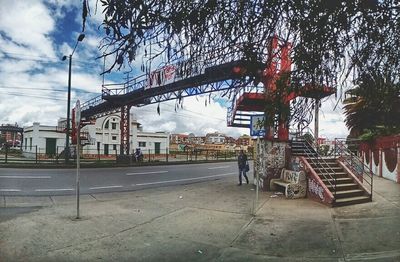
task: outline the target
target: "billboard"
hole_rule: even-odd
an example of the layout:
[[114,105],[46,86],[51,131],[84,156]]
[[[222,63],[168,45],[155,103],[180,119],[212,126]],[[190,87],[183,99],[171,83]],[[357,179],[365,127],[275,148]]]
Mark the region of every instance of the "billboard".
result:
[[171,65],[167,65],[157,70],[151,72],[150,75],[148,79],[148,85],[144,88],[147,89],[165,85],[174,82],[175,78],[176,70],[175,66]]

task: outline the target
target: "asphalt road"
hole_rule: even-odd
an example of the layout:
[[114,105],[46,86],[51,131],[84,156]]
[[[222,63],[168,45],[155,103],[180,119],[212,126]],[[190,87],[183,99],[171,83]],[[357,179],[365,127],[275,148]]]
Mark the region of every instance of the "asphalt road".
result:
[[[181,165],[151,166],[114,168],[90,168],[81,169],[80,176],[80,190],[81,194],[86,194],[112,192],[129,191],[153,187],[193,183],[217,179],[225,177],[232,177],[232,183],[237,183],[238,179],[238,171],[236,162],[224,162],[222,163],[213,163]],[[70,195],[75,194],[76,180],[76,169],[20,169],[2,168],[0,171],[0,195],[9,196],[38,196],[61,195]]]

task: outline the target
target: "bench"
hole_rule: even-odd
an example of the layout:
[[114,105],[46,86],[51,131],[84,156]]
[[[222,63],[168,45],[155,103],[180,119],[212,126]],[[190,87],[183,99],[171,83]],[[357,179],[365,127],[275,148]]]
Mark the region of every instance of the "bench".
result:
[[306,177],[304,171],[295,171],[284,169],[282,169],[281,174],[279,179],[271,179],[270,183],[270,187],[272,191],[277,191],[279,187],[285,187],[285,196],[288,198],[304,198],[306,195],[306,188],[307,184]]

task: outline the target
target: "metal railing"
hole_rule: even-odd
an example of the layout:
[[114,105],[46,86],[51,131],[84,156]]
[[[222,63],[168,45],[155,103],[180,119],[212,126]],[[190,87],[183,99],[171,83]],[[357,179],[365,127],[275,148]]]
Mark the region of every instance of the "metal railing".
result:
[[[299,138],[294,139],[294,141],[301,142],[305,151],[306,151],[305,154],[307,158],[307,162],[308,161],[316,167],[312,167],[313,169],[318,168],[319,170],[318,174],[322,175],[322,176],[327,182],[330,186],[333,191],[333,195],[336,200],[337,183],[337,179],[335,175],[336,172],[332,169],[327,161],[319,154],[317,150],[318,148],[316,144],[312,141],[306,138],[301,138],[297,137]],[[321,171],[322,168],[322,173]]]
[[[113,96],[124,95],[139,90],[143,90],[158,87],[188,78],[204,74],[207,68],[214,66],[237,61],[246,61],[242,59],[246,57],[243,51],[239,49],[234,52],[223,55],[215,55],[215,51],[197,56],[199,57],[189,59],[181,58],[173,60],[168,63],[163,63],[164,65],[156,68],[156,69],[148,73],[144,74],[128,79],[125,83],[119,84],[112,84],[103,86],[102,94],[103,98],[109,96]],[[164,77],[164,70],[172,70],[173,72],[168,79]],[[157,75],[158,73],[160,77],[156,82],[157,77],[153,79],[153,75]]]
[[[184,162],[231,161],[237,160],[238,152],[234,150],[197,149],[195,148],[182,151],[180,150],[171,150],[167,148],[158,150],[152,149],[143,149],[140,161],[134,158],[134,152],[127,157],[132,159],[130,165],[139,165],[143,162],[173,163]],[[0,149],[0,164],[43,164],[64,165],[66,152],[64,146],[56,146],[53,153],[46,148],[42,148],[36,145],[19,147],[14,149],[6,147]],[[83,146],[80,151],[81,163],[94,165],[101,164],[119,164],[120,145],[114,144],[106,148],[96,148]],[[70,165],[76,161],[76,150],[74,146],[70,146]],[[252,154],[248,154],[249,159],[252,159]]]
[[[228,126],[234,123],[236,113],[238,104],[237,103],[238,100],[243,94],[248,93],[264,93],[264,88],[263,86],[259,86],[249,85],[250,86],[245,86],[236,90],[234,95],[231,101],[231,105],[228,107],[227,114],[227,122]],[[250,116],[248,119],[249,125],[250,123]]]
[[338,156],[341,161],[352,171],[353,171],[363,185],[369,190],[370,197],[372,200],[373,188],[373,171],[366,165],[364,163],[353,151],[357,149],[360,142],[360,140],[354,139],[349,139],[335,138],[335,156]]
[[[246,50],[244,47],[246,43],[237,44],[237,48],[221,55],[221,53],[216,50],[196,56],[191,55],[183,56],[173,60],[168,61],[168,63],[161,63],[155,70],[129,79],[123,83],[111,84],[103,85],[102,90],[102,95],[93,98],[85,102],[81,106],[81,110],[84,111],[107,102],[104,98],[112,96],[118,96],[126,94],[130,94],[137,91],[165,85],[168,83],[159,84],[154,84],[150,79],[152,74],[156,73],[167,67],[175,67],[175,73],[172,80],[168,84],[174,82],[205,73],[205,70],[209,67],[236,61],[245,61],[246,54]],[[261,58],[267,57],[267,53],[263,52],[255,53],[256,57]],[[254,45],[255,50],[262,50]],[[188,57],[192,57],[189,60]]]

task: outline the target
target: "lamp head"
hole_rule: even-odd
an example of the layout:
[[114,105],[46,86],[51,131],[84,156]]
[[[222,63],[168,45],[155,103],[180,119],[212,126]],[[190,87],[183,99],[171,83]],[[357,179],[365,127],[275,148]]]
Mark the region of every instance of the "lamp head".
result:
[[85,34],[81,33],[78,38],[79,43],[80,42],[85,38]]
[[64,55],[62,58],[62,61],[65,61],[67,57],[67,56]]

